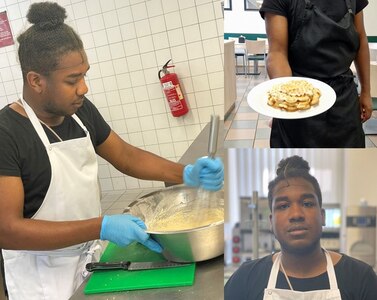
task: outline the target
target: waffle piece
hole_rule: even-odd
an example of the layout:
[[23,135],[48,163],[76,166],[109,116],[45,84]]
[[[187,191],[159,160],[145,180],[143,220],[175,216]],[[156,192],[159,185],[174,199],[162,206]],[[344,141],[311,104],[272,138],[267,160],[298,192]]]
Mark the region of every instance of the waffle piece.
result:
[[304,80],[292,80],[287,82],[274,85],[268,93],[268,97],[267,104],[275,108],[284,110],[290,112],[309,109],[313,106],[318,104],[321,93],[319,89],[314,87],[312,84]]

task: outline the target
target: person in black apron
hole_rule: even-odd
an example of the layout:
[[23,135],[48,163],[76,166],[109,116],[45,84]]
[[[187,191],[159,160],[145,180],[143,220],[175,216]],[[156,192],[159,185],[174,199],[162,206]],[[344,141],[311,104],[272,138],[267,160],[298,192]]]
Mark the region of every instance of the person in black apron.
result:
[[[271,78],[286,76],[298,76],[314,78],[329,84],[336,92],[337,98],[333,107],[322,114],[309,118],[293,120],[273,119],[270,141],[270,147],[309,148],[348,148],[352,147],[359,148],[365,147],[365,138],[361,123],[370,118],[372,108],[370,93],[369,64],[366,68],[364,62],[369,62],[369,52],[364,50],[368,48],[365,32],[362,24],[362,13],[355,17],[356,0],[345,0],[346,12],[343,17],[338,20],[334,20],[318,7],[319,1],[308,0],[302,1],[285,1],[289,7],[290,18],[287,17],[289,41],[277,34],[277,23],[272,20],[275,15],[273,8],[273,2],[285,2],[283,1],[265,0],[261,10],[262,18],[266,12],[266,26],[270,46],[268,71]],[[274,50],[280,51],[279,56],[280,61],[284,54],[273,44],[282,42],[287,44],[287,64],[276,63]],[[350,65],[354,61],[359,72],[361,87],[361,94],[359,98]],[[296,26],[297,30],[292,34],[292,26]],[[281,40],[276,41],[275,37]]]

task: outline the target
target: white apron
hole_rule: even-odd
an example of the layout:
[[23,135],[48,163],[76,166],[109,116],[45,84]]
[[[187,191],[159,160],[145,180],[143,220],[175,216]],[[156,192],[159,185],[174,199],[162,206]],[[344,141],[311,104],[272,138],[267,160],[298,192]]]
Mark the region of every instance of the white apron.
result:
[[[283,289],[278,289],[274,287],[276,287],[277,279],[281,261],[281,253],[278,254],[276,258],[272,267],[267,287],[264,292],[264,296],[263,300],[341,300],[341,295],[337,285],[336,277],[332,261],[329,253],[324,249],[327,263],[327,271],[329,279],[330,286],[330,290],[323,290],[309,291],[305,292]],[[287,275],[286,277],[290,286],[291,286]]]
[[[31,108],[21,97],[21,101],[32,124],[46,148],[51,166],[51,181],[44,200],[40,208],[32,218],[44,220],[63,221],[88,219],[100,216],[101,211],[98,178],[98,167],[96,154],[90,139],[90,134],[76,114],[72,116],[87,135],[82,138],[74,139],[51,144],[39,120]],[[69,298],[83,281],[85,274],[84,269],[86,262],[90,260],[98,246],[93,241],[65,248],[49,251],[27,251],[3,250],[5,277],[10,300],[64,300]]]

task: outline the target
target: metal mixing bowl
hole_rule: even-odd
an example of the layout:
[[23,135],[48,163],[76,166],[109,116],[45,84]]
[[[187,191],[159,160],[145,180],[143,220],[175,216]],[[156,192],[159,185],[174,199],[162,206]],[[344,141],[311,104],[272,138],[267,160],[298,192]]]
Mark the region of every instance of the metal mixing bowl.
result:
[[[224,253],[224,220],[205,226],[187,230],[158,232],[148,231],[154,239],[160,243],[164,249],[163,254],[165,258],[171,261],[182,262],[195,262],[207,260],[218,256]],[[192,208],[200,213],[200,208],[210,204],[210,207],[224,208],[224,194],[223,190],[212,192],[204,191],[194,188],[181,185],[177,185],[164,189],[153,192],[131,203],[124,211],[140,218],[147,224],[151,220],[168,211],[176,211],[182,208]],[[210,193],[209,199],[198,199],[198,196],[204,196],[199,193]]]

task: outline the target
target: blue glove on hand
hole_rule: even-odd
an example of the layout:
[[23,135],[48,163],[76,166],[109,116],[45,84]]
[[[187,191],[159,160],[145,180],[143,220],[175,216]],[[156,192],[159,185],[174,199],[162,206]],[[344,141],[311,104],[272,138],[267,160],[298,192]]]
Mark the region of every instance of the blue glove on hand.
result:
[[119,246],[123,247],[128,245],[134,241],[139,242],[153,251],[160,253],[162,252],[162,247],[155,241],[145,232],[146,226],[144,222],[140,219],[132,215],[128,214],[122,214],[118,215],[113,215],[109,216],[105,215],[102,222],[100,234],[100,240],[107,240],[114,243]]
[[202,187],[207,190],[216,191],[222,188],[224,179],[224,167],[222,162],[220,158],[211,159],[207,157],[202,157],[197,160],[194,165],[189,165],[185,166],[183,174],[183,181],[187,186]]

